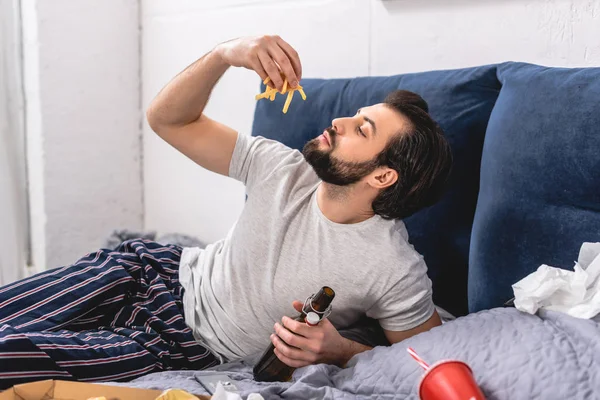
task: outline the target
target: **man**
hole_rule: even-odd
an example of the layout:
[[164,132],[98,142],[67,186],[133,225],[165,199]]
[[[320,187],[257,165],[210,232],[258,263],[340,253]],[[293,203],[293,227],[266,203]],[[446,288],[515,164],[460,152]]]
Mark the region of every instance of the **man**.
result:
[[[222,43],[174,78],[157,96],[147,111],[148,123],[159,136],[202,167],[244,182],[248,196],[244,211],[226,238],[203,249],[160,245],[151,241],[136,240],[123,243],[116,251],[103,250],[87,256],[72,266],[54,270],[0,289],[0,357],[11,363],[0,363],[0,385],[50,377],[85,380],[121,380],[164,369],[207,367],[262,351],[271,339],[278,357],[293,368],[321,362],[343,365],[354,355],[370,348],[342,337],[337,330],[351,325],[365,315],[378,320],[391,344],[440,325],[423,259],[408,242],[408,235],[401,220],[440,198],[451,165],[451,153],[440,129],[428,115],[426,102],[414,93],[400,91],[390,94],[383,104],[364,106],[353,116],[333,120],[330,127],[306,145],[301,153],[272,140],[240,134],[202,114],[214,86],[230,66],[250,68],[282,90],[283,74],[294,88],[303,76],[297,51],[276,35],[253,38],[242,38]],[[336,291],[333,313],[314,327],[283,317],[301,309],[303,299],[326,284]],[[35,367],[23,360],[36,357]]]

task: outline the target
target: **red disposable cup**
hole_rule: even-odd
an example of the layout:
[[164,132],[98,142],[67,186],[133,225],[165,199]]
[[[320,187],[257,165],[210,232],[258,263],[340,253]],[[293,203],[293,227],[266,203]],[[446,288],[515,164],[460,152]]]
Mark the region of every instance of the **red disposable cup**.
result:
[[419,386],[419,393],[421,400],[485,400],[484,396],[477,384],[475,380],[471,369],[466,363],[456,360],[448,360],[439,362],[431,366],[424,375],[421,380]]

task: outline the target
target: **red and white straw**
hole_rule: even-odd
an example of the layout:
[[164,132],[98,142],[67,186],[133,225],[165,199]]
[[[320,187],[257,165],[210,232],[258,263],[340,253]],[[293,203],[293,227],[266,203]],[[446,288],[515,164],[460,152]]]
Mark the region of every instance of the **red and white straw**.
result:
[[415,350],[409,347],[408,349],[407,347],[407,351],[412,357],[424,370],[428,370],[429,369],[429,365],[415,352]]

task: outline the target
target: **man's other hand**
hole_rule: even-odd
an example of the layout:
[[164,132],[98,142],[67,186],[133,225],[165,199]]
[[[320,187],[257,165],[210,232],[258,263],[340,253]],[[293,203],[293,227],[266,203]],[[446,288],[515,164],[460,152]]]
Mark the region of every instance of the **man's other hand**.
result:
[[[297,368],[318,363],[323,363],[343,365],[354,355],[353,342],[341,336],[337,330],[327,318],[323,318],[317,326],[309,326],[304,322],[300,322],[288,317],[284,317],[281,323],[275,323],[275,334],[271,334],[271,340],[275,347],[275,354],[281,361],[290,366]],[[297,311],[302,312],[303,303],[294,300],[293,305]]]

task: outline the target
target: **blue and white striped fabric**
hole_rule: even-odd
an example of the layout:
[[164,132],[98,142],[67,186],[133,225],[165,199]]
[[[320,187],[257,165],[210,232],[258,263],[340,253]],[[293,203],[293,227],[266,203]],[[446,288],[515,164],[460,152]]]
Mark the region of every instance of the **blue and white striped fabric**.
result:
[[148,373],[174,369],[203,369],[219,363],[214,355],[195,340],[183,317],[182,302],[183,289],[178,280],[178,270],[181,248],[173,245],[166,246],[147,240],[133,240],[122,243],[115,251],[103,250],[87,255],[73,265],[51,270],[0,288],[0,390],[16,384],[45,379],[55,379],[89,381],[126,381]]

